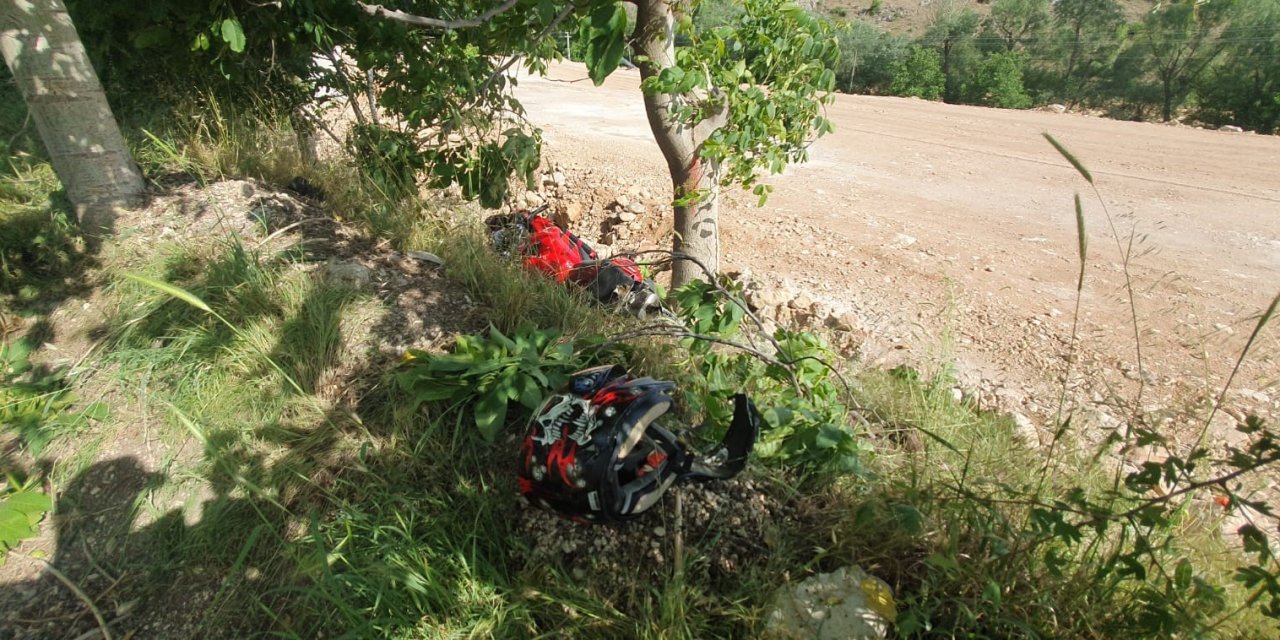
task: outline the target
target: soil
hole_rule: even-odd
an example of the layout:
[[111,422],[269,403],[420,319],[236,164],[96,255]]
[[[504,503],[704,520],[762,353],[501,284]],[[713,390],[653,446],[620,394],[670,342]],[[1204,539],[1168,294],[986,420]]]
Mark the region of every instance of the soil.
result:
[[[1116,418],[1138,408],[1174,421],[1189,435],[1205,414],[1183,415],[1179,411],[1198,408],[1224,384],[1262,311],[1280,290],[1280,137],[1101,119],[1079,114],[956,106],[913,99],[841,95],[826,110],[837,131],[812,145],[809,162],[769,179],[775,191],[762,209],[748,192],[725,190],[721,207],[722,267],[855,313],[862,363],[938,367],[954,361],[960,388],[1003,409],[1029,413],[1042,423],[1055,415],[1072,338],[1079,260],[1073,196],[1081,195],[1088,247],[1075,358],[1067,388],[1100,430],[1118,427]],[[665,163],[648,130],[635,70],[619,70],[595,88],[580,64],[568,62],[551,66],[548,78],[521,77],[517,92],[531,122],[544,130],[546,155],[570,185],[647,195],[649,216],[670,216]],[[1279,406],[1277,332],[1262,334],[1234,381],[1234,413],[1273,413]],[[1098,192],[1043,138],[1048,131],[1088,167]],[[599,229],[579,228],[588,240],[599,238]],[[1126,270],[1136,309],[1129,307]],[[643,249],[652,237],[630,242]]]

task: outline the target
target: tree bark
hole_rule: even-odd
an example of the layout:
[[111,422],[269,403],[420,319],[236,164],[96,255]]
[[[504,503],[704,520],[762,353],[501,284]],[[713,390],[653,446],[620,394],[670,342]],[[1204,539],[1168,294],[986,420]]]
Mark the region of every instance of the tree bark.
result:
[[0,49],[14,77],[84,231],[91,235],[101,235],[112,231],[115,207],[137,207],[146,200],[142,177],[127,148],[98,79],[62,0],[0,0]]
[[[699,157],[700,146],[727,121],[727,109],[723,106],[695,124],[680,122],[671,111],[676,104],[698,100],[699,96],[644,92],[643,96],[647,118],[654,137],[667,163],[673,186],[675,216],[673,252],[695,257],[714,274],[719,268],[718,210],[720,167]],[[673,0],[638,0],[635,44],[643,55],[638,62],[642,78],[656,77],[665,69],[676,65],[674,32],[676,13]],[[676,288],[688,282],[705,276],[701,267],[689,260],[674,260],[673,265],[672,287]]]
[[[695,156],[688,175],[672,176],[677,202],[686,197],[701,197],[696,202],[686,205],[677,204],[674,208],[674,232],[673,251],[697,258],[713,274],[718,273],[720,252],[718,228],[719,196],[719,166]],[[692,280],[705,278],[706,274],[698,264],[689,260],[674,260],[673,265],[672,287],[678,287]]]

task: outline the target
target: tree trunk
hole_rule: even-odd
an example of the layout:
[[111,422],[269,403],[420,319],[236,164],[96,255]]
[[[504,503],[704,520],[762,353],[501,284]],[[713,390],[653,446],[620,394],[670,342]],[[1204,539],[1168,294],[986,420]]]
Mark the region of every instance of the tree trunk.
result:
[[949,103],[955,103],[956,99],[954,85],[954,81],[951,70],[951,42],[949,38],[943,42],[942,68],[944,76],[944,102]]
[[673,251],[695,257],[703,266],[689,260],[677,260],[673,262],[673,288],[695,279],[705,278],[704,265],[713,275],[719,271],[718,207],[719,203],[719,165],[694,157],[689,175],[673,176],[673,184],[678,204],[683,198],[700,196],[694,203],[686,205],[677,204],[674,209],[674,235]]
[[1162,84],[1162,118],[1164,122],[1168,122],[1172,119],[1173,99],[1173,92],[1170,81],[1164,81]]
[[[718,208],[719,186],[719,166],[710,166],[698,156],[701,144],[727,121],[727,107],[710,113],[701,121],[691,125],[678,121],[672,110],[675,105],[698,100],[698,96],[645,92],[643,97],[647,117],[654,137],[666,160],[673,185],[675,216],[673,252],[688,255],[700,261],[714,274],[719,268]],[[673,0],[638,0],[635,43],[643,55],[638,62],[642,78],[657,77],[663,69],[676,66],[674,39],[676,13]],[[688,260],[675,260],[673,266],[672,289],[705,275],[701,267]]]
[[136,207],[145,201],[145,191],[141,175],[127,148],[98,79],[62,0],[0,0],[0,49],[18,85],[59,177],[86,233],[100,235],[111,231],[115,207]]

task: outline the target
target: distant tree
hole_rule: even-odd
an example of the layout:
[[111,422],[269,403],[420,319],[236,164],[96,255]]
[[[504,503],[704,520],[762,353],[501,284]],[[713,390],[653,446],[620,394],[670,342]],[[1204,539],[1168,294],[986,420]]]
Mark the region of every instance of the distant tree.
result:
[[1044,29],[1048,24],[1050,16],[1050,0],[996,0],[991,6],[991,12],[984,23],[987,29],[999,37],[1006,51],[1012,51],[1025,47],[1027,41]]
[[941,97],[945,86],[945,77],[942,71],[941,55],[933,48],[912,45],[907,55],[895,68],[890,90],[893,95],[908,97],[918,97],[935,101]]
[[1174,109],[1180,106],[1205,71],[1226,50],[1227,42],[1221,36],[1226,27],[1231,7],[1231,0],[1170,0],[1158,5],[1144,17],[1139,39],[1162,90],[1162,117],[1166,122],[1172,118]]
[[1123,11],[1117,0],[1057,0],[1053,6],[1054,48],[1065,61],[1060,71],[1058,93],[1070,102],[1077,103],[1083,99],[1087,83],[1109,65],[1111,55],[1118,49],[1117,30],[1123,22]]
[[937,49],[940,55],[942,73],[945,81],[943,95],[943,100],[950,103],[959,102],[968,64],[977,57],[973,42],[980,23],[980,16],[973,9],[953,3],[943,5],[937,12],[927,30],[923,40]]
[[1209,75],[1197,90],[1203,117],[1218,123],[1231,123],[1264,133],[1274,133],[1280,125],[1280,3],[1275,0],[1241,0],[1229,26],[1221,36],[1227,47],[1220,64],[1210,69]]
[[125,143],[98,79],[73,23],[61,0],[0,0],[0,50],[21,92],[50,157],[53,166],[84,228],[95,235],[110,230],[113,206],[137,206],[145,199],[145,191],[141,175]]
[[1161,88],[1152,73],[1148,58],[1142,50],[1142,43],[1134,39],[1128,46],[1119,52],[1105,74],[1100,75],[1092,87],[1096,102],[1105,106],[1110,117],[1136,121],[1148,120],[1159,111],[1161,102]]
[[907,54],[909,44],[907,40],[867,22],[855,20],[839,25],[835,32],[840,53],[839,62],[835,69],[838,90],[848,93],[886,93],[892,81],[895,67]]

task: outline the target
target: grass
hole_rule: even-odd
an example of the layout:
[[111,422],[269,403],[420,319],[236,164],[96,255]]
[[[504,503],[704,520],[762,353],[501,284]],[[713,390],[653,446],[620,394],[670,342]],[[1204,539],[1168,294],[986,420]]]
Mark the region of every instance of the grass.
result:
[[[910,370],[859,372],[854,381],[860,436],[875,443],[875,451],[858,474],[805,473],[783,465],[754,465],[748,476],[787,515],[762,525],[760,549],[729,574],[714,566],[717,550],[734,540],[735,526],[721,520],[686,536],[682,564],[583,574],[533,555],[534,540],[517,524],[513,445],[504,436],[489,444],[477,435],[466,412],[416,412],[388,375],[396,365],[373,351],[383,300],[324,281],[292,249],[270,249],[230,236],[150,245],[136,258],[112,256],[100,268],[110,312],[95,334],[105,345],[90,361],[98,385],[115,410],[108,422],[65,442],[49,479],[60,491],[56,564],[65,569],[87,556],[120,581],[108,593],[86,592],[101,605],[137,600],[138,609],[120,628],[145,620],[187,625],[193,636],[499,637],[682,638],[755,637],[763,630],[764,609],[777,586],[855,563],[889,582],[896,590],[899,634],[924,637],[1152,637],[1222,619],[1209,633],[1218,637],[1278,637],[1253,608],[1228,617],[1250,594],[1229,582],[1238,555],[1217,534],[1220,514],[1191,499],[1169,512],[1166,524],[1094,531],[1069,509],[1125,510],[1150,496],[1127,490],[1115,467],[1063,431],[1047,453],[1018,441],[1009,418],[952,398],[947,366],[927,377]],[[326,190],[325,209],[401,249],[427,249],[444,256],[447,279],[483,308],[493,325],[508,333],[525,324],[558,329],[568,340],[616,332],[627,322],[584,303],[582,296],[493,256],[472,217],[387,201],[349,165],[303,166],[286,130],[233,124],[225,117],[151,136],[150,176],[176,170],[205,180],[250,176],[278,183],[300,174]],[[688,376],[688,353],[653,340],[617,352],[638,371],[665,377]],[[1170,566],[1144,565],[1152,579],[1131,579],[1122,560],[1138,539],[1156,541]],[[1183,586],[1173,565],[1185,556],[1195,579]],[[33,203],[54,186],[46,180],[22,196]],[[1046,506],[1064,519],[1045,526]]]

